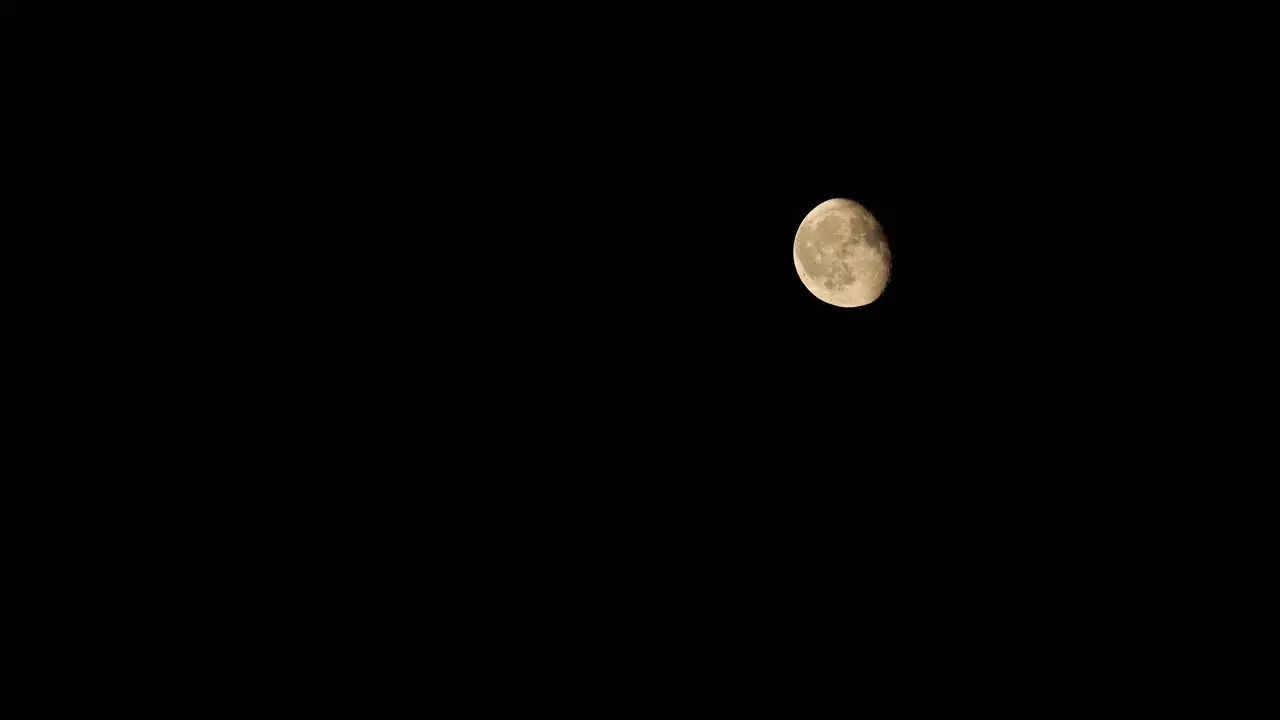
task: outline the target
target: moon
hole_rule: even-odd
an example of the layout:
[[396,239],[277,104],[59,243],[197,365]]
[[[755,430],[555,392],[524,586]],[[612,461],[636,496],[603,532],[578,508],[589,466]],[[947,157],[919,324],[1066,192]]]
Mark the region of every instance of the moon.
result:
[[879,298],[890,281],[891,254],[888,242],[877,221],[868,210],[858,203],[849,199],[835,198],[821,203],[807,214],[796,233],[793,249],[796,270],[805,287],[816,297],[826,303],[840,307],[857,307],[869,304]]

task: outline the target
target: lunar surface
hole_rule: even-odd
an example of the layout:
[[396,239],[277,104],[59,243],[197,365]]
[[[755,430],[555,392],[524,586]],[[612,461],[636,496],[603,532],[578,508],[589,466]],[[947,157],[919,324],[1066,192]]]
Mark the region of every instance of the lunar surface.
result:
[[837,198],[823,202],[808,213],[797,231],[793,251],[796,268],[801,280],[814,296],[827,303],[841,307],[856,307],[869,304],[881,295],[890,280],[891,255],[888,243],[877,221],[864,207],[852,200]]

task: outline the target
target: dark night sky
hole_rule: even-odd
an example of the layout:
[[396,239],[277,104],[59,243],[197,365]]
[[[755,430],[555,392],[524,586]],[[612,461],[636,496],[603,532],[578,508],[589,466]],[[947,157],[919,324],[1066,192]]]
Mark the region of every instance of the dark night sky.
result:
[[[110,178],[130,200],[103,204],[138,229],[112,276],[125,305],[88,311],[107,327],[120,377],[134,378],[127,413],[156,451],[125,500],[164,509],[165,561],[213,588],[250,618],[270,615],[304,635],[307,615],[294,601],[337,583],[358,583],[409,607],[422,590],[406,574],[437,576],[481,616],[475,642],[531,658],[547,643],[607,653],[618,644],[684,656],[799,657],[812,678],[912,662],[903,646],[938,641],[960,653],[976,626],[960,619],[1017,605],[1062,581],[1044,567],[1088,567],[1125,583],[1124,552],[1136,515],[1165,528],[1153,509],[1194,504],[1194,490],[1161,481],[1178,413],[1214,394],[1186,384],[1206,331],[1226,336],[1230,320],[1195,307],[1162,313],[1178,257],[1149,252],[1186,229],[1168,216],[1169,199],[1188,196],[1189,157],[1150,129],[1165,114],[1153,82],[1082,82],[1078,65],[1049,50],[1032,72],[1000,51],[925,42],[922,29],[834,53],[777,29],[723,28],[714,37],[651,20],[621,35],[525,32],[512,21],[490,42],[486,24],[410,40],[301,32],[205,46],[102,77],[110,89],[103,129]],[[799,282],[789,252],[797,225],[811,207],[834,196],[859,200],[879,218],[894,251],[894,278],[882,299],[862,309],[838,309],[816,301]],[[894,655],[885,662],[829,655],[857,637]],[[1176,458],[1185,469],[1223,462],[1202,449]],[[191,485],[158,493],[155,480],[178,469]],[[233,600],[254,586],[268,609]]]
[[[1019,455],[1066,419],[1039,404],[1073,381],[1053,378],[1072,351],[1039,347],[1049,309],[1007,296],[1021,257],[1005,243],[1041,198],[1016,174],[1019,149],[992,129],[953,125],[945,136],[930,128],[928,104],[891,108],[899,99],[828,98],[821,84],[720,83],[723,71],[665,72],[645,85],[643,69],[623,68],[616,76],[503,84],[417,100],[409,77],[376,86],[361,78],[349,101],[317,80],[313,92],[270,88],[265,111],[243,101],[219,109],[237,118],[236,167],[211,152],[220,217],[218,274],[209,276],[207,347],[224,359],[208,366],[231,393],[217,422],[237,438],[256,435],[257,452],[228,443],[253,468],[259,451],[324,478],[315,497],[296,496],[296,480],[279,477],[259,486],[286,522],[295,501],[341,515],[358,508],[370,519],[388,514],[416,538],[418,512],[470,518],[463,541],[517,573],[548,566],[532,559],[546,552],[556,577],[581,579],[584,563],[617,582],[635,562],[658,567],[716,593],[778,573],[826,584],[825,567],[859,562],[874,527],[905,544],[945,538],[983,508],[997,486],[1026,476]],[[789,252],[795,229],[809,208],[830,197],[853,197],[876,213],[894,245],[896,277],[883,300],[859,311],[819,304],[798,282]]]

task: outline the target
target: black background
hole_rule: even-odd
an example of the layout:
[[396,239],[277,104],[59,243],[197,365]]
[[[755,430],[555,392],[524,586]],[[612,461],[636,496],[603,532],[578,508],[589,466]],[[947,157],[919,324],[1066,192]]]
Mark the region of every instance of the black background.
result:
[[[905,682],[923,671],[955,676],[1057,641],[986,633],[1009,625],[1069,636],[1101,627],[1099,616],[1159,625],[1139,607],[1199,551],[1187,510],[1207,497],[1182,475],[1228,477],[1233,455],[1203,422],[1225,390],[1203,380],[1206,350],[1247,321],[1185,300],[1189,262],[1226,220],[1207,206],[1205,150],[1188,141],[1187,107],[1159,79],[1095,44],[1087,55],[1031,32],[997,45],[967,41],[939,26],[820,43],[809,26],[632,19],[599,33],[545,17],[339,28],[290,18],[210,40],[175,31],[167,48],[89,74],[94,135],[82,150],[95,198],[82,210],[122,239],[73,254],[86,286],[99,292],[78,316],[85,330],[96,464],[129,468],[119,483],[86,489],[67,501],[89,514],[109,504],[102,539],[63,571],[117,588],[163,587],[174,626],[204,628],[173,641],[175,653],[194,646],[228,679],[204,690],[233,704],[371,638],[380,658],[410,675],[420,637],[461,634],[465,650],[450,663],[467,679],[556,677],[543,690],[566,693],[564,678],[647,678],[661,688],[693,688],[750,677],[793,677],[827,690],[855,675]],[[894,251],[894,278],[880,301],[852,311],[821,304],[798,281],[789,252],[796,227],[810,208],[834,196],[857,199],[879,218]]]

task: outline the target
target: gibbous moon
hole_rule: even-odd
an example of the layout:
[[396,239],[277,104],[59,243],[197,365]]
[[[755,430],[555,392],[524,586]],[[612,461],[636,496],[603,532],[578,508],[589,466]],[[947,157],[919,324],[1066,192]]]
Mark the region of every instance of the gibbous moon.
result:
[[837,198],[823,202],[808,213],[797,230],[793,250],[796,269],[805,287],[820,300],[839,307],[858,307],[874,302],[882,293],[890,280],[891,256],[889,245],[877,221],[863,206],[852,200]]

